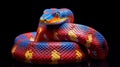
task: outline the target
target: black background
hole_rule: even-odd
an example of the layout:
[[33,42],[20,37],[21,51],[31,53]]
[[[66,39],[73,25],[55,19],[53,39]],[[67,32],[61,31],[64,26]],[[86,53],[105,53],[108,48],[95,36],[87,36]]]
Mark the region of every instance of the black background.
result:
[[[7,65],[10,67],[14,67],[18,65],[23,65],[23,67],[24,67],[24,64],[21,63],[14,60],[11,55],[11,49],[14,43],[14,38],[20,34],[27,32],[31,32],[36,31],[38,25],[39,19],[42,14],[44,9],[49,8],[68,8],[72,10],[74,14],[75,18],[75,23],[79,24],[83,24],[91,27],[95,29],[101,33],[106,39],[108,43],[109,48],[109,52],[108,56],[106,60],[108,66],[111,67],[119,67],[116,65],[119,65],[118,61],[117,61],[119,57],[119,33],[119,23],[115,18],[117,14],[116,13],[117,9],[116,11],[117,4],[115,2],[111,1],[98,1],[100,2],[92,1],[84,1],[75,0],[77,1],[67,0],[61,0],[59,1],[55,0],[51,1],[43,0],[33,0],[29,1],[5,1],[1,3],[3,4],[1,7],[2,14],[1,15],[2,18],[0,24],[0,46],[0,64]],[[102,65],[104,67],[108,67],[104,65],[104,63],[103,62]],[[68,65],[71,66],[75,66],[73,65]],[[56,66],[58,66],[57,64]],[[77,66],[79,67],[79,65]],[[98,65],[97,67],[99,67]],[[94,62],[93,63],[94,65]]]

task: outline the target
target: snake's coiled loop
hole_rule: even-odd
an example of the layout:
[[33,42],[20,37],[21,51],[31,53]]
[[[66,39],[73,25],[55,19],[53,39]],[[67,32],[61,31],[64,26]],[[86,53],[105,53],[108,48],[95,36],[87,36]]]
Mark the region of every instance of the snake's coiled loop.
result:
[[[30,32],[21,34],[15,38],[14,46],[13,47],[11,51],[14,58],[20,61],[27,62],[27,63],[44,64],[61,64],[70,63],[81,62],[87,59],[88,56],[93,59],[96,59],[101,60],[106,59],[108,52],[108,46],[106,41],[102,34],[101,34],[94,29],[90,27],[84,25],[72,23],[74,22],[74,17],[72,11],[66,8],[57,9],[53,8],[49,9],[44,10],[43,14],[40,18],[40,21],[38,27],[37,32]],[[85,50],[88,51],[85,53],[84,49]],[[86,55],[87,52],[88,55]],[[80,47],[82,46],[83,48]]]

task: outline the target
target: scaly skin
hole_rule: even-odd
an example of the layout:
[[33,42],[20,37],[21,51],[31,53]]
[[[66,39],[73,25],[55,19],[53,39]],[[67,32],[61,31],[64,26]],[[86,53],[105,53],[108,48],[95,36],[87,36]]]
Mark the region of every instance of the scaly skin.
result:
[[87,59],[88,56],[83,52],[86,52],[82,50],[80,46],[84,46],[87,51],[88,51],[88,55],[93,59],[103,60],[106,59],[108,52],[108,46],[106,41],[104,37],[98,32],[94,29],[90,27],[84,25],[72,23],[74,22],[73,12],[68,9],[64,8],[60,9],[50,8],[52,9],[46,9],[43,14],[40,18],[40,21],[38,27],[37,32],[30,32],[22,34],[16,37],[15,41],[15,45],[13,47],[11,52],[12,52],[13,57],[20,61],[23,61],[28,63],[43,64],[61,64],[70,63],[81,62]]

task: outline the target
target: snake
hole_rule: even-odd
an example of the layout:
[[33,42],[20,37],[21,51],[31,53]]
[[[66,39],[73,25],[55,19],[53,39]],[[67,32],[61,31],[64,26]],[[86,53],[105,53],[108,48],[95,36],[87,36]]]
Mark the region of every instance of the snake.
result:
[[17,60],[22,62],[34,64],[60,64],[75,63],[82,62],[88,60],[90,57],[90,59],[101,60],[105,60],[107,57],[109,49],[108,44],[105,38],[101,33],[89,26],[81,24],[74,23],[74,17],[73,13],[70,9],[66,8],[50,8],[44,10],[42,15],[39,20],[38,26],[36,31],[32,32],[28,32],[20,34],[16,37],[15,36],[14,44],[11,50],[12,57]]

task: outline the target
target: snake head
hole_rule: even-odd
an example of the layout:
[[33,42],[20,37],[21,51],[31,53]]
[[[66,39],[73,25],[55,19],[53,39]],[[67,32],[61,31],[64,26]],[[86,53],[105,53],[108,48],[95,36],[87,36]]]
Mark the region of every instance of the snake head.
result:
[[50,9],[46,9],[43,11],[43,15],[40,17],[40,21],[39,22],[43,24],[51,25],[60,24],[66,22],[73,22],[74,19],[72,11],[66,8],[56,9],[58,8],[52,8]]

